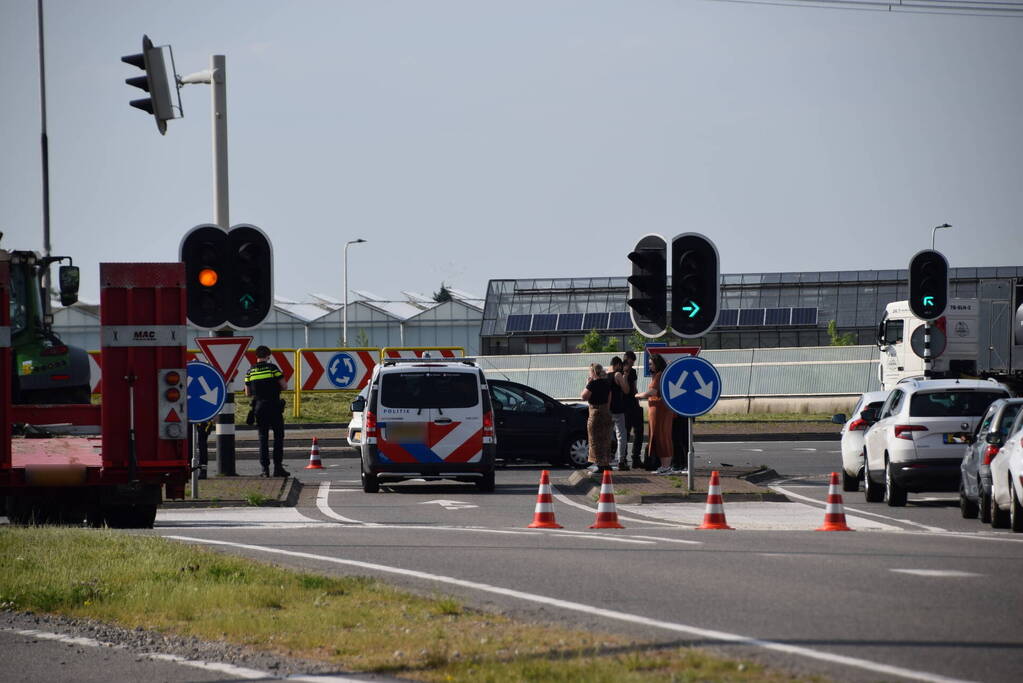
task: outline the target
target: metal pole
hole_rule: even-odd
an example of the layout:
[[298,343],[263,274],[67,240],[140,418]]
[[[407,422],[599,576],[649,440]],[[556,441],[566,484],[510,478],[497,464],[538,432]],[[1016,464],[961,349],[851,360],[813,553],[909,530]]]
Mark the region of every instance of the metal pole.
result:
[[687,472],[687,492],[693,491],[693,471],[695,468],[695,458],[693,432],[693,418],[687,418],[689,423],[688,428]]
[[191,496],[193,500],[198,499],[199,493],[199,476],[200,460],[198,448],[198,423],[191,425],[191,435],[192,455],[191,464],[192,468],[191,479]]
[[347,322],[348,294],[348,278],[347,274],[348,266],[348,247],[353,244],[365,243],[367,241],[360,238],[346,242],[344,249],[344,261],[343,276],[344,300],[342,346],[348,347],[347,332]]
[[[42,0],[37,0],[38,39],[39,53],[41,125],[41,159],[43,206],[43,242],[44,256],[49,257],[51,253],[50,226],[49,175],[47,119],[45,71],[44,28]],[[49,315],[51,305],[50,298],[51,284],[49,266],[43,274],[43,285],[45,292],[43,301],[44,315]]]
[[[210,65],[212,88],[212,139],[214,171],[214,217],[216,224],[226,231],[230,229],[229,208],[226,74],[226,61],[224,55],[211,55]],[[219,476],[237,476],[235,465],[235,397],[231,387],[233,377],[225,377],[226,391],[223,409],[217,418],[216,433],[218,472]],[[233,337],[233,329],[223,328],[215,332],[216,337]]]
[[952,226],[946,223],[939,226],[935,226],[932,230],[932,251],[936,250],[935,249],[935,237],[937,229],[951,228]]
[[930,379],[932,374],[931,369],[932,360],[931,356],[930,335],[930,322],[925,320],[924,325],[924,379]]

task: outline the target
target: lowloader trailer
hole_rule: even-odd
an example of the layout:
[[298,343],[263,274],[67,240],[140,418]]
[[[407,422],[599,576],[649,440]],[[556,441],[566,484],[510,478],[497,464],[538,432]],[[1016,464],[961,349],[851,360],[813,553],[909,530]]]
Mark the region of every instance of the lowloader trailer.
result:
[[0,496],[11,524],[85,524],[115,528],[150,528],[163,498],[182,498],[190,470],[187,447],[186,306],[183,263],[100,263],[102,376],[104,390],[101,405],[19,405],[12,402],[10,369],[10,264],[0,251],[0,368],[5,369],[0,379]]

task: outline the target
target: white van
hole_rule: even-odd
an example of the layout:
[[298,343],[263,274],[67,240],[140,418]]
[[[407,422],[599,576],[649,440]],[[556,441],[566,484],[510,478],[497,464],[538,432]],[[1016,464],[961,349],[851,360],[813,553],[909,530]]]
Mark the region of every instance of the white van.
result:
[[[968,376],[976,376],[978,353],[978,303],[976,299],[950,299],[944,315],[934,322],[932,329],[932,377],[938,378]],[[879,367],[879,379],[883,390],[891,390],[901,379],[924,376],[924,362],[921,353],[915,353],[911,343],[915,334],[922,344],[924,321],[918,318],[911,312],[908,301],[897,301],[886,304],[885,313],[877,331],[877,344],[880,350]]]
[[417,359],[388,359],[376,367],[369,384],[369,392],[363,416],[361,447],[361,467],[363,490],[368,493],[377,492],[382,482],[414,478],[431,480],[450,479],[475,483],[481,491],[492,492],[495,486],[495,450],[494,416],[485,376],[472,359],[421,358]]

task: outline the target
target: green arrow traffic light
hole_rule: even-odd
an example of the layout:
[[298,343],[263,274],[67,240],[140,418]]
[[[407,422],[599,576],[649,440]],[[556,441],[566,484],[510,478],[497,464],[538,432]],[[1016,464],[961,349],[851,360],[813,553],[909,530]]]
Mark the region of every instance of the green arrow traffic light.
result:
[[932,296],[925,296],[922,300],[922,304],[925,306],[933,306],[934,302],[934,297]]
[[690,305],[684,306],[682,308],[683,311],[690,311],[688,317],[691,318],[695,317],[700,311],[700,306],[694,301],[690,301]]

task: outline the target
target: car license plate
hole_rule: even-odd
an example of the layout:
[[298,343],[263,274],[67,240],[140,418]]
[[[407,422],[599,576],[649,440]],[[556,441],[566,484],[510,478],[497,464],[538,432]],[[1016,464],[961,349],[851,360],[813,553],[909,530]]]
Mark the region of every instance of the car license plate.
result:
[[943,443],[948,444],[965,444],[969,443],[969,434],[962,432],[960,433],[947,433],[943,434]]
[[386,440],[397,443],[422,443],[426,441],[426,423],[420,423],[406,424],[397,423],[386,426]]

